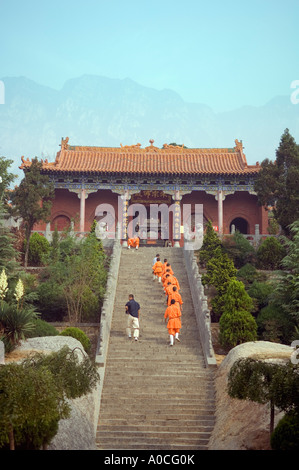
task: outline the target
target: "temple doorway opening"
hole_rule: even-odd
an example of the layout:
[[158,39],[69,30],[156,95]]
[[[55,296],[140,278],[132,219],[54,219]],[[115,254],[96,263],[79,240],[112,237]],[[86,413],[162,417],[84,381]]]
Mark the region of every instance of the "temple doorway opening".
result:
[[[230,225],[230,233],[232,233],[232,231],[238,231],[239,232],[242,234],[248,234],[248,223],[245,218],[240,217],[236,217],[238,218],[233,219]],[[233,226],[234,226],[234,230],[233,230]]]

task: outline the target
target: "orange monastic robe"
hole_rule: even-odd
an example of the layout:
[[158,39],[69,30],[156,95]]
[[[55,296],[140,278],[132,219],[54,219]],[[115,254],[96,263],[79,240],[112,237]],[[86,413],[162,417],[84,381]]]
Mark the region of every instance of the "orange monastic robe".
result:
[[181,296],[177,291],[172,291],[168,296],[168,298],[167,303],[169,307],[171,303],[172,298],[173,299],[176,301],[176,305],[177,303],[181,306],[183,303]]
[[172,275],[170,275],[167,279],[168,281],[166,282],[170,282],[177,287],[178,291],[180,288],[180,286],[178,281],[176,277]]
[[171,285],[166,285],[164,289],[166,297],[167,296],[168,296],[172,294],[173,292],[173,284],[169,284]]
[[176,304],[172,304],[166,308],[164,316],[165,319],[168,319],[167,327],[170,335],[175,335],[175,333],[179,333],[181,326],[181,312],[179,306]]
[[133,238],[129,238],[127,244],[128,242],[128,246],[135,247],[139,247],[139,243],[140,243],[139,237],[135,237]]
[[161,261],[157,261],[152,268],[155,275],[159,277],[163,276],[162,275],[162,270],[163,266]]

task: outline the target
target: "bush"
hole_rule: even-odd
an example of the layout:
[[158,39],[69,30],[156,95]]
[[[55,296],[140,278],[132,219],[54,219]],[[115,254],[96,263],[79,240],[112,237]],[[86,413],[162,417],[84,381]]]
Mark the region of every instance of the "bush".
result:
[[239,269],[237,273],[237,279],[241,281],[247,286],[254,282],[258,275],[258,273],[256,269],[252,264],[248,263],[247,263]]
[[255,257],[256,255],[255,250],[251,244],[241,233],[237,231],[234,235],[225,239],[224,244],[224,248],[229,257],[233,259],[235,265],[238,269],[248,263],[253,264],[255,263]]
[[282,450],[293,451],[299,451],[299,415],[294,413],[289,413],[284,416],[279,422],[273,432],[271,436],[271,446],[273,450],[284,451]]
[[4,338],[4,342],[5,346],[7,352],[12,350],[21,340],[23,340],[30,334],[34,327],[34,323],[33,323],[36,319],[38,314],[33,307],[26,305],[25,304],[23,308],[19,308],[16,304],[8,304],[3,301],[0,304],[0,328],[2,334]]
[[286,344],[290,344],[292,342],[294,331],[294,323],[285,314],[280,307],[273,304],[269,304],[269,305],[261,309],[256,319],[258,327],[258,335],[261,340],[269,341],[274,342]]
[[270,296],[273,291],[273,287],[269,284],[265,282],[262,282],[254,281],[248,290],[248,293],[253,300],[256,305],[256,309],[257,311],[267,306],[269,301]]
[[59,334],[59,331],[52,325],[41,319],[38,318],[33,321],[33,328],[31,332],[26,335],[27,338],[31,338],[49,336],[55,336]]
[[60,333],[60,335],[65,336],[70,336],[80,341],[84,349],[87,353],[90,351],[91,345],[90,339],[88,337],[82,330],[76,327],[68,327]]
[[253,306],[252,300],[246,291],[243,282],[232,279],[227,288],[227,292],[222,296],[223,306],[223,312],[219,324],[219,338],[222,345],[226,347],[233,347],[244,342],[257,340],[257,325],[255,320],[251,313]]
[[226,312],[222,314],[219,324],[220,328],[219,333],[219,339],[221,344],[225,347],[232,348],[242,343],[252,341],[256,341],[257,337],[257,326],[254,318],[251,313],[245,310],[241,310],[231,313]]
[[199,251],[199,261],[200,265],[205,266],[211,258],[213,258],[217,249],[222,249],[222,244],[220,238],[214,230],[211,222],[209,219],[206,226],[206,231],[203,240],[202,246]]
[[63,293],[63,286],[53,278],[45,281],[41,281],[37,289],[38,300],[37,305],[38,310],[41,311],[42,319],[46,321],[62,321],[67,312],[67,308],[65,299]]
[[31,235],[29,242],[29,250],[28,259],[30,264],[34,266],[39,266],[44,264],[44,259],[48,254],[50,249],[50,245],[47,239],[43,236],[36,232]]
[[276,237],[269,237],[263,241],[259,247],[257,251],[257,262],[260,269],[270,270],[274,270],[279,269],[282,260],[286,254],[285,248],[283,246]]

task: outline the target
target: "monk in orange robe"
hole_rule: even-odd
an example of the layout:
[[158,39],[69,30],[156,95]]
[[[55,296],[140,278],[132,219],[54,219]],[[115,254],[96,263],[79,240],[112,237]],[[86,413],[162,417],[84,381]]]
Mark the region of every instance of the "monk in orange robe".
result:
[[163,267],[162,274],[163,276],[165,274],[166,266],[166,265],[168,262],[169,261],[165,258],[163,263]]
[[166,266],[165,271],[168,271],[170,274],[174,275],[174,271],[172,269],[170,263],[167,263]]
[[[173,286],[174,288],[173,284],[170,283],[172,282],[168,282],[168,283],[165,287],[164,289],[165,293],[166,297],[167,295],[167,300],[170,294],[171,295],[173,291]],[[166,302],[167,304],[167,301]]]
[[172,286],[172,293],[170,290],[170,295],[169,293],[167,303],[168,307],[171,303],[171,300],[174,299],[176,304],[180,306],[180,310],[182,311],[182,306],[183,302],[181,296],[178,291],[176,286]]
[[128,242],[128,249],[132,248],[130,247],[138,249],[139,247],[140,242],[139,237],[135,237],[133,238],[129,238],[127,244]]
[[162,281],[163,285],[164,285],[166,281],[167,275],[171,275],[171,274],[170,270],[166,270],[164,274],[162,276]]
[[161,282],[162,275],[162,271],[163,265],[159,258],[158,257],[156,263],[152,266],[153,272],[153,279],[156,280],[154,279],[158,278],[158,281]]
[[180,342],[179,335],[181,327],[181,312],[179,307],[176,303],[174,299],[172,299],[170,304],[171,305],[166,308],[165,312],[164,317],[167,322],[167,327],[170,339],[170,343],[169,346],[173,346],[174,344],[174,339],[175,339]]
[[170,282],[177,287],[178,290],[180,290],[180,286],[179,282],[175,276],[174,275],[170,275],[167,279],[168,279],[168,282]]

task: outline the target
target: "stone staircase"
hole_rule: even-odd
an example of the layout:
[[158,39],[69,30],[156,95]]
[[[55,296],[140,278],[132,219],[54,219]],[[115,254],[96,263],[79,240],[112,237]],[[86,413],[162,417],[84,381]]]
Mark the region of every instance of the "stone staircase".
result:
[[[169,348],[169,337],[164,318],[166,299],[162,285],[152,279],[152,261],[158,248],[145,247],[138,250],[122,250],[119,273],[106,366],[96,438],[97,449],[164,450],[207,449],[209,440],[214,424],[214,393],[213,370],[206,369],[200,342],[181,248],[159,248],[161,260],[168,259],[180,283],[183,302],[181,342]],[[128,339],[125,332],[126,324],[125,305],[131,292],[141,305],[140,326],[140,336],[138,342]]]

